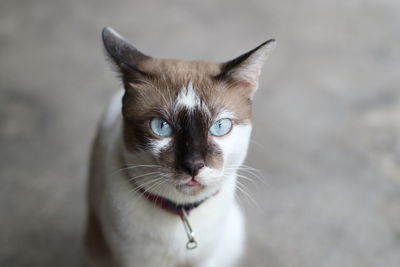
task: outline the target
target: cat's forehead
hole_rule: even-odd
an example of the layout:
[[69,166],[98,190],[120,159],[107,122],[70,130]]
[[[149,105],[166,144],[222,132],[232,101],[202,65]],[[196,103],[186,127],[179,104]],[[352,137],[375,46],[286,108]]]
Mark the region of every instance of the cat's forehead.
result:
[[210,94],[216,95],[220,85],[214,78],[220,71],[220,65],[216,63],[203,61],[189,61],[170,59],[154,59],[152,58],[145,61],[141,66],[141,71],[152,74],[148,78],[147,82],[149,82],[154,86],[153,89],[159,89],[161,93],[168,97],[181,102],[182,100],[196,97],[205,100],[209,97]]
[[191,61],[172,59],[164,59],[150,58],[150,59],[143,61],[141,65],[141,69],[146,72],[152,73],[156,75],[158,74],[162,74],[173,79],[170,81],[178,81],[190,79],[192,80],[202,80],[208,77],[216,76],[221,70],[221,64],[213,62],[203,61]]
[[234,117],[245,120],[251,117],[249,99],[238,90],[232,88],[225,82],[218,81],[215,76],[220,70],[219,64],[210,62],[198,61],[166,60],[152,59],[142,65],[141,70],[153,74],[146,79],[133,86],[138,94],[135,94],[136,98],[135,104],[130,104],[141,108],[142,111],[161,109],[172,115],[183,110],[192,110],[196,109],[202,112],[203,116],[214,117],[219,117],[222,113],[226,114],[230,113]]

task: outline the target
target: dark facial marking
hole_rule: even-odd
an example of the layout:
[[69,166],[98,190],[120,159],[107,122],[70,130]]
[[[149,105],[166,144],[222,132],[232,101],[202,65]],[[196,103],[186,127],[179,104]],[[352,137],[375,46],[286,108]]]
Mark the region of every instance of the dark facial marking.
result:
[[177,121],[179,125],[178,131],[176,132],[175,139],[175,146],[176,168],[192,176],[196,176],[201,168],[205,166],[206,162],[207,152],[208,123],[206,116],[196,109],[192,110],[182,109],[177,116]]

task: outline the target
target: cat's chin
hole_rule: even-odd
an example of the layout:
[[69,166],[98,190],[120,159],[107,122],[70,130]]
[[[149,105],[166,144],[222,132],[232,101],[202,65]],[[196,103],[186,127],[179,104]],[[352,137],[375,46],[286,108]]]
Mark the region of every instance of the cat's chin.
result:
[[199,184],[192,185],[184,184],[180,184],[182,185],[177,185],[176,188],[180,193],[190,196],[196,196],[204,192],[207,188],[206,186]]

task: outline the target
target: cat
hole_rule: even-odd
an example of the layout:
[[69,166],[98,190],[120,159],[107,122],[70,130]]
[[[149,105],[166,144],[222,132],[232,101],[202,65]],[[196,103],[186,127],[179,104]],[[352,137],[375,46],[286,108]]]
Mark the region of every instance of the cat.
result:
[[243,254],[245,237],[244,218],[235,200],[236,174],[246,155],[252,126],[252,99],[258,87],[258,81],[263,63],[275,46],[275,39],[264,42],[254,49],[232,60],[222,63],[153,58],[142,53],[112,29],[103,28],[102,37],[105,49],[122,80],[123,88],[112,100],[100,124],[92,150],[88,196],[88,216],[85,239],[86,266],[111,267],[180,267],[184,266],[201,267],[223,267],[234,266]]

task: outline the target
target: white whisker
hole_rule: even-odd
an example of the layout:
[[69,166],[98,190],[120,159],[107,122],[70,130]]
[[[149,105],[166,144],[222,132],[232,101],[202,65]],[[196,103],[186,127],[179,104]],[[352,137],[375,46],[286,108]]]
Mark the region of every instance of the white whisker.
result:
[[143,177],[154,174],[159,174],[162,172],[149,172],[151,173],[147,173],[132,177],[129,177],[128,181],[130,181]]
[[162,166],[160,165],[125,165],[125,166],[119,169],[114,171],[111,174],[110,172],[110,176],[112,176],[122,171],[129,170],[137,168],[142,168],[140,167],[147,168],[158,168],[156,167],[160,168]]
[[237,180],[237,184],[236,188],[237,188],[239,192],[243,193],[255,206],[258,210],[261,210],[261,208],[257,202],[255,200],[246,190],[248,190],[246,186],[238,181]]

